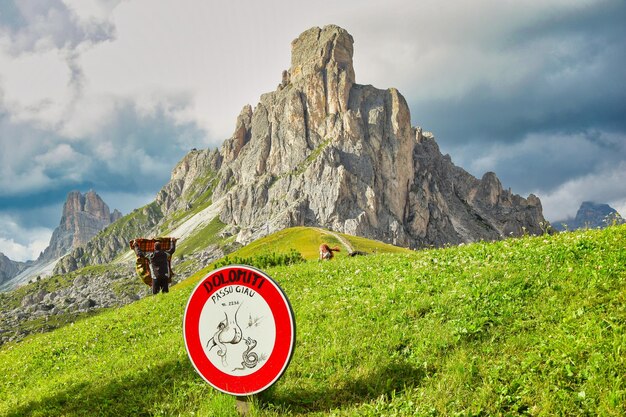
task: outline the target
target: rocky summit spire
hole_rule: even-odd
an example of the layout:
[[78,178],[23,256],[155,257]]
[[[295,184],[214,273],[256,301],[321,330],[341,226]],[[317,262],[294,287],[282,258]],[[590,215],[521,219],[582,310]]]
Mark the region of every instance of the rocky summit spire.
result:
[[108,206],[95,191],[91,190],[84,195],[77,191],[73,191],[69,193],[63,207],[63,214],[59,225],[54,231],[49,245],[40,257],[40,259],[51,260],[63,255],[73,249],[84,245],[101,230],[116,220],[122,217],[121,213],[115,209],[112,214]]
[[307,95],[313,104],[314,114],[317,116],[338,113],[347,110],[350,89],[355,82],[355,74],[352,61],[354,40],[346,30],[334,25],[328,25],[322,29],[315,27],[304,32],[291,43],[292,49],[291,67],[288,74],[288,81],[296,85],[303,86]]
[[[410,111],[405,99],[396,88],[381,89],[356,83],[353,61],[353,38],[346,30],[334,25],[306,30],[292,42],[291,67],[282,73],[281,81],[276,90],[262,95],[256,107],[245,106],[237,119],[234,133],[224,144],[218,153],[192,152],[181,162],[180,167],[195,166],[182,178],[178,169],[173,173],[172,180],[159,194],[163,213],[184,209],[184,191],[195,182],[204,184],[200,177],[215,178],[216,183],[211,200],[220,206],[220,220],[237,234],[237,240],[243,243],[284,228],[299,225],[318,226],[410,247],[451,244],[529,233],[541,233],[542,213],[540,200],[533,195],[523,198],[504,189],[495,174],[489,172],[480,180],[453,164],[450,157],[441,154],[433,135],[411,125]],[[201,160],[205,170],[198,168]]]
[[350,82],[354,84],[355,78],[353,64],[353,37],[345,30],[335,25],[328,25],[322,29],[315,27],[305,31],[291,43],[291,66],[290,70],[293,83],[300,78],[325,71],[334,73],[345,72]]

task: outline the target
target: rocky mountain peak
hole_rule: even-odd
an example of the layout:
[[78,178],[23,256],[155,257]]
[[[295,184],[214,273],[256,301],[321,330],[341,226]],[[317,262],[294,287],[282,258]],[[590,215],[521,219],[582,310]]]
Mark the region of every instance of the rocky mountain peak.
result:
[[346,30],[334,25],[328,25],[323,28],[315,27],[304,32],[291,43],[291,66],[289,72],[291,82],[296,83],[303,79],[320,74],[344,74],[348,83],[355,83],[355,75],[353,65],[353,38]]
[[63,255],[73,249],[84,245],[102,229],[123,216],[117,209],[111,213],[108,206],[95,191],[91,190],[84,194],[84,195],[78,191],[73,191],[69,192],[63,207],[62,217],[59,225],[54,231],[49,246],[43,253],[39,259],[51,260]]
[[245,105],[237,118],[235,130],[232,137],[224,143],[222,150],[222,154],[225,161],[229,162],[237,158],[241,149],[250,139],[251,134],[250,130],[253,112],[251,105]]
[[600,224],[604,221],[609,217],[616,214],[618,212],[609,205],[604,203],[597,203],[590,201],[584,201],[579,208],[576,215],[576,219],[580,221],[588,221],[593,220],[593,224]]
[[532,194],[525,198],[504,189],[495,173],[487,173],[480,180],[453,164],[450,155],[442,155],[433,134],[411,124],[410,110],[402,94],[395,88],[382,89],[356,83],[352,58],[354,40],[348,32],[338,26],[330,25],[305,31],[292,42],[291,67],[283,72],[281,81],[275,90],[262,95],[256,106],[245,105],[236,120],[234,132],[218,150],[191,150],[173,169],[171,179],[157,194],[155,203],[143,208],[146,220],[113,236],[102,236],[92,240],[84,249],[79,248],[57,265],[58,272],[68,272],[86,264],[108,262],[127,248],[127,241],[141,233],[159,233],[159,227],[182,218],[195,228],[218,217],[229,236],[235,234],[237,243],[246,244],[257,238],[293,226],[315,226],[413,248],[495,239],[527,233],[542,233],[543,216],[540,200]]
[[348,32],[336,25],[308,29],[292,42],[291,68],[285,71],[276,91],[264,94],[255,108],[245,106],[238,118],[234,134],[221,147],[220,179],[213,196],[214,201],[222,199],[224,204],[220,220],[241,230],[237,239],[242,243],[288,226],[314,225],[412,247],[498,238],[512,234],[541,232],[540,223],[544,221],[539,199],[532,195],[525,199],[504,190],[495,173],[487,173],[480,181],[452,163],[450,157],[441,155],[433,135],[411,125],[410,111],[404,98],[395,87],[383,90],[367,85],[356,84],[352,58],[354,40]]
[[503,191],[502,186],[500,182],[495,173],[491,172],[486,172],[483,176],[480,182],[480,184],[474,198],[479,201],[481,201],[488,205],[493,206],[497,204]]
[[[83,195],[78,191],[72,191],[69,193],[63,208],[62,221],[69,230],[72,226],[72,222],[75,222],[79,213],[84,213],[96,220],[108,222],[114,221],[114,217],[119,218],[120,214],[117,210],[113,213],[111,213],[108,206],[95,191],[91,190]],[[76,242],[80,244],[85,242]]]
[[614,224],[622,224],[626,222],[617,211],[609,205],[604,203],[597,203],[589,201],[584,201],[579,208],[575,217],[554,222],[554,227],[558,230],[575,230],[583,228],[603,228]]

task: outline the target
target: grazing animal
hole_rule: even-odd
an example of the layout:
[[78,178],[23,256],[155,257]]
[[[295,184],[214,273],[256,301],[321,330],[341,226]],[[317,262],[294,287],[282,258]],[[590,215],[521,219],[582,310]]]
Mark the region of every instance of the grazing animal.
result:
[[318,259],[323,260],[325,260],[323,259],[329,260],[333,258],[333,252],[338,252],[341,250],[337,247],[333,248],[331,248],[326,244],[321,244],[319,248],[320,258]]

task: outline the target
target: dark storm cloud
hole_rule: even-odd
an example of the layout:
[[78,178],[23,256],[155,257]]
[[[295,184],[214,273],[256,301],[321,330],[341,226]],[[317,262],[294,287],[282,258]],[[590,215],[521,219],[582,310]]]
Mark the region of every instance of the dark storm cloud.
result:
[[205,133],[193,123],[177,123],[161,108],[148,115],[141,115],[130,105],[124,105],[117,113],[115,119],[102,130],[96,133],[90,141],[80,141],[79,151],[94,155],[93,164],[89,174],[90,183],[103,192],[110,191],[143,193],[146,189],[157,190],[169,180],[173,164],[190,151],[189,143],[202,143]]
[[512,187],[514,192],[525,194],[532,192],[552,190],[571,179],[587,175],[598,175],[617,166],[623,161],[626,154],[626,135],[604,133],[594,131],[578,133],[574,135],[564,134],[533,134],[514,144],[495,143],[491,144],[471,143],[453,148],[454,162],[479,178],[486,171],[495,171],[505,187]]
[[[486,171],[495,171],[505,185],[520,193],[540,192],[554,203],[552,196],[568,182],[577,180],[580,185],[575,191],[582,198],[594,188],[592,178],[600,182],[604,176],[612,177],[614,170],[626,161],[626,41],[626,6],[625,2],[607,1],[588,6],[576,6],[556,14],[548,14],[518,25],[481,46],[484,56],[506,57],[516,64],[505,68],[510,71],[519,70],[519,74],[510,77],[498,66],[485,77],[480,77],[460,95],[421,98],[418,91],[409,98],[414,123],[434,132],[442,151],[450,153],[457,164],[479,177]],[[469,66],[450,69],[450,80],[473,69]],[[547,212],[557,212],[552,207]]]
[[[3,207],[0,211],[0,218],[11,219],[15,225],[7,228],[7,223],[0,222],[4,229],[3,232],[9,232],[6,237],[10,236],[21,243],[25,243],[20,236],[20,231],[23,230],[40,228],[53,229],[59,225],[61,218],[63,205],[64,201],[59,201],[57,194],[49,194],[41,197],[37,196],[31,200],[23,200],[15,204],[5,205],[3,200],[0,198],[0,207]],[[0,233],[0,237],[3,237],[3,233]]]
[[[492,46],[521,57],[520,64],[532,68],[527,77],[516,85],[507,85],[505,94],[502,85],[485,83],[476,85],[460,98],[420,101],[418,95],[411,101],[415,117],[426,126],[437,126],[437,136],[453,146],[475,140],[484,141],[515,142],[534,132],[578,132],[591,129],[614,131],[626,131],[626,78],[623,70],[626,66],[626,6],[609,3],[603,7],[586,8],[524,27]],[[491,79],[496,80],[502,75],[494,73]],[[459,68],[458,71],[471,71],[471,68]]]
[[626,9],[623,1],[608,0],[578,7],[574,3],[569,10],[561,10],[558,15],[537,16],[533,21],[522,26],[504,40],[503,44],[518,45],[553,37],[560,38],[574,37],[586,44],[595,46],[599,49],[603,49],[608,45],[618,45],[623,44],[623,36],[626,31],[623,24],[626,17]]
[[564,133],[574,133],[594,129],[613,131],[626,131],[626,89],[614,89],[615,84],[608,81],[605,86],[599,85],[597,89],[603,89],[604,96],[595,91],[590,94],[571,92],[564,90],[555,93],[547,92],[548,86],[535,84],[531,82],[511,96],[504,98],[492,95],[487,87],[477,88],[458,100],[430,100],[426,102],[412,101],[413,117],[417,123],[427,128],[436,129],[435,133],[439,140],[449,146],[460,145],[470,142],[506,142],[510,143],[522,140],[527,134],[541,132]]

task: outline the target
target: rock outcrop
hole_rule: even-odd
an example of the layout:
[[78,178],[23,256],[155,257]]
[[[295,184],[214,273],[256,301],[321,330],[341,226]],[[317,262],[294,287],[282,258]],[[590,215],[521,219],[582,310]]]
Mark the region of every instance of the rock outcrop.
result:
[[83,195],[78,191],[71,191],[64,204],[62,217],[59,225],[54,231],[48,247],[41,255],[39,260],[49,260],[57,258],[76,248],[83,246],[105,227],[122,217],[121,213],[116,209],[111,213],[106,203],[92,190]]
[[[211,196],[211,191],[214,186],[216,175],[222,159],[221,155],[215,150],[202,150],[192,149],[176,166],[172,172],[170,181],[160,190],[156,197],[156,202],[165,216],[179,210],[188,210],[201,203],[203,199],[209,199]],[[234,150],[225,150],[227,154],[234,152]],[[234,133],[237,134],[238,130]]]
[[214,192],[213,199],[224,198],[225,204],[221,216],[222,222],[239,228],[238,241],[243,243],[289,226],[304,225],[318,226],[410,247],[456,243],[530,233],[541,233],[540,223],[544,222],[540,200],[533,195],[523,198],[503,189],[495,174],[487,173],[480,181],[451,163],[450,157],[441,155],[433,136],[411,125],[410,111],[404,97],[394,88],[383,90],[367,85],[356,84],[353,63],[353,37],[343,29],[333,25],[307,30],[292,42],[291,68],[284,72],[276,91],[263,95],[254,110],[246,105],[238,118],[234,135],[225,142],[220,151],[221,161],[216,156],[211,162],[219,167],[219,182]]
[[[149,294],[145,285],[137,280],[134,270],[129,266],[115,270],[108,270],[104,273],[91,272],[68,277],[68,282],[61,282],[54,286],[42,285],[43,281],[35,280],[35,284],[28,286],[22,294],[17,292],[9,293],[0,300],[0,330],[0,347],[3,343],[19,341],[34,331],[49,331],[65,322],[74,321],[79,314],[101,308],[118,307],[140,299]],[[23,296],[19,301],[18,294]],[[49,320],[54,315],[55,319]]]
[[584,201],[580,206],[575,217],[570,219],[557,221],[553,222],[553,227],[558,230],[575,230],[583,228],[603,228],[615,224],[622,224],[626,222],[618,212],[607,204],[601,204],[588,201]]
[[23,270],[28,267],[29,263],[20,262],[11,260],[2,253],[0,253],[0,285],[6,281],[7,281],[19,274]]
[[154,234],[152,229],[163,217],[159,206],[154,202],[135,210],[103,230],[90,240],[86,245],[75,248],[66,256],[60,259],[54,268],[54,274],[64,274],[89,265],[110,263],[121,252],[128,249],[128,242],[135,237]]
[[[77,271],[57,280],[53,286],[44,279],[34,279],[32,284],[25,287],[23,291],[14,291],[0,295],[0,347],[7,342],[15,342],[34,332],[48,331],[74,320],[80,314],[103,308],[119,307],[150,295],[152,290],[137,278],[133,261],[113,266]],[[215,245],[189,256],[177,256],[173,258],[173,266],[177,272],[173,279],[173,285],[211,263],[225,254],[219,246]]]

